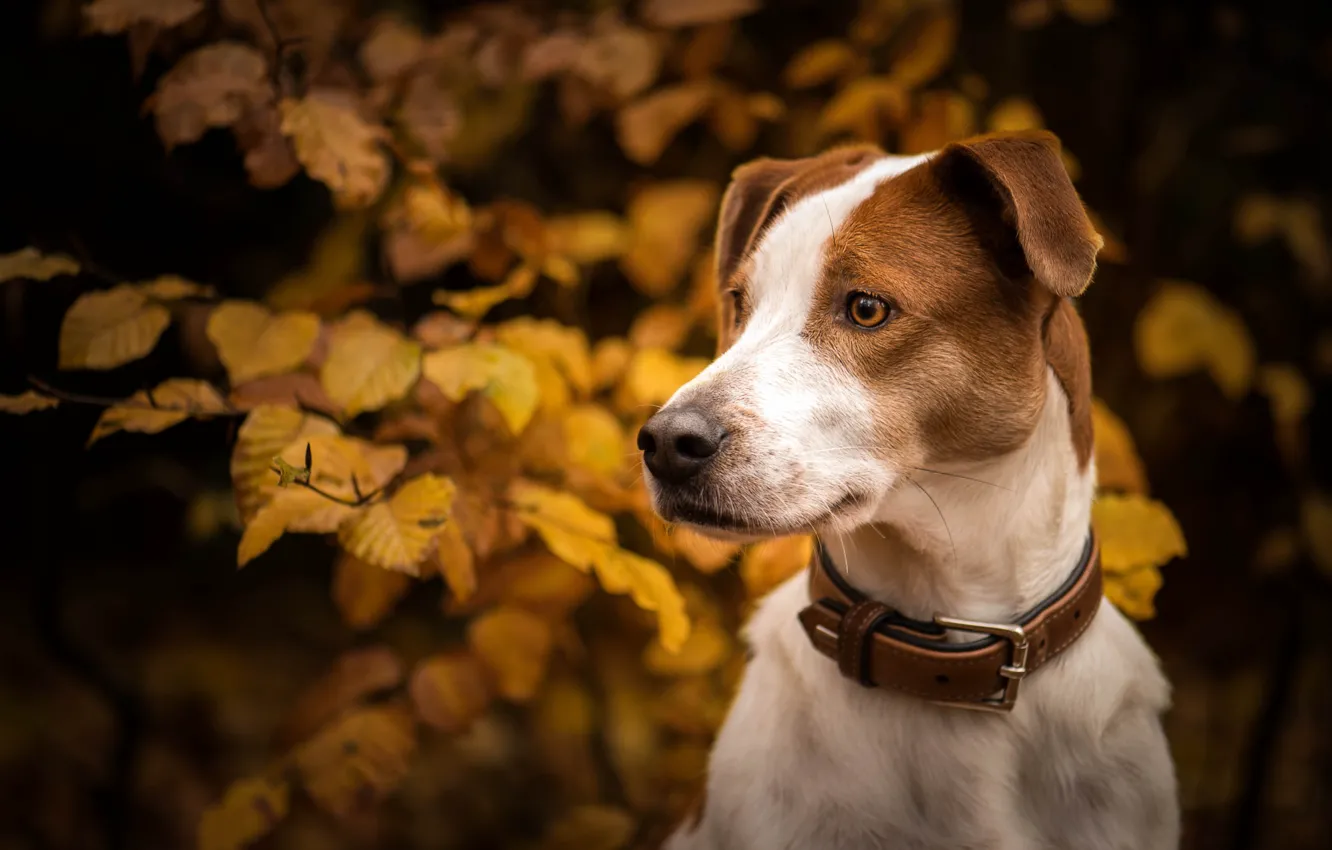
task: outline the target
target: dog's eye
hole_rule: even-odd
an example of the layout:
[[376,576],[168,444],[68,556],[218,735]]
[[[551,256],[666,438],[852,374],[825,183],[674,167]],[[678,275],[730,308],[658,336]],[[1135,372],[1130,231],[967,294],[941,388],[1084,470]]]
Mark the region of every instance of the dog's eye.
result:
[[879,327],[887,321],[891,314],[892,308],[884,299],[861,292],[854,292],[848,297],[847,306],[847,316],[855,324],[860,327],[870,329]]

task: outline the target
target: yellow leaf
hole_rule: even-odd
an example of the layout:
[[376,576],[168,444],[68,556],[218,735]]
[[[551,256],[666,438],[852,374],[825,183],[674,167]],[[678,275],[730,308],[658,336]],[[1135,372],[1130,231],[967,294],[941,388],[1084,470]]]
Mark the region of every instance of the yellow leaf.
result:
[[957,14],[949,8],[933,15],[905,46],[905,51],[894,58],[888,74],[898,85],[912,90],[933,79],[951,63],[956,45],[958,26]]
[[1173,559],[1187,555],[1187,546],[1177,521],[1167,507],[1160,502],[1137,495],[1120,495],[1106,494],[1097,498],[1093,505],[1093,523],[1100,541],[1102,565],[1107,575],[1128,572],[1143,566],[1160,567]]
[[577,497],[516,479],[509,489],[509,498],[519,519],[536,531],[553,554],[581,570],[594,572],[603,588],[613,594],[628,594],[639,608],[657,613],[660,640],[667,650],[676,651],[688,637],[690,626],[683,599],[668,571],[658,563],[619,548],[616,540],[614,524],[610,517],[591,509]]
[[686,126],[701,117],[712,102],[716,91],[710,80],[687,82],[660,89],[622,108],[616,116],[616,136],[621,148],[630,160],[641,165],[649,165],[657,161],[673,139]]
[[473,229],[473,212],[462,197],[447,190],[436,181],[411,183],[404,191],[401,201],[400,213],[412,230],[430,242],[445,243]]
[[274,310],[313,309],[320,303],[353,286],[362,273],[365,259],[365,233],[371,218],[362,212],[341,215],[321,234],[315,244],[306,267],[283,277],[269,291],[264,299]]
[[700,231],[713,220],[719,195],[715,183],[699,180],[679,180],[650,185],[637,193],[629,203],[627,215],[632,234],[632,241],[628,252],[620,260],[620,267],[637,290],[650,297],[660,297],[674,288],[694,255]]
[[540,844],[540,850],[619,850],[629,844],[635,833],[636,824],[632,816],[622,809],[600,805],[580,805],[569,810],[550,826]]
[[291,140],[297,158],[310,176],[328,185],[339,208],[366,207],[381,194],[389,178],[389,161],[381,145],[385,132],[382,127],[367,123],[351,106],[333,99],[312,95],[298,100],[287,98],[281,101],[281,132]]
[[325,418],[305,414],[295,409],[263,405],[251,411],[238,430],[230,465],[232,484],[240,514],[247,521],[270,496],[273,477],[271,470],[273,457],[290,445],[318,435],[332,435],[337,433],[337,426]]
[[121,431],[151,434],[160,432],[189,418],[205,419],[228,411],[226,403],[216,389],[206,382],[190,379],[169,379],[156,387],[152,392],[140,391],[126,401],[105,410],[96,424],[88,441],[89,445],[110,434]]
[[164,28],[174,27],[190,19],[205,8],[203,0],[95,0],[83,8],[83,13],[91,31],[106,34],[114,34],[126,31],[136,24],[149,24]]
[[437,558],[439,571],[444,578],[454,599],[459,602],[465,602],[476,592],[477,584],[473,554],[456,520],[445,524],[438,537]]
[[1060,0],[1060,4],[1069,16],[1080,23],[1090,25],[1103,23],[1111,18],[1115,12],[1114,0]]
[[675,553],[683,557],[702,573],[707,574],[715,573],[730,564],[735,555],[741,548],[740,544],[723,542],[707,537],[684,526],[678,526],[670,530],[670,543]]
[[321,330],[318,317],[311,313],[293,312],[274,314],[259,304],[243,301],[227,301],[216,307],[210,315],[206,329],[207,336],[213,343],[233,385],[260,377],[285,373],[297,369],[309,355]]
[[417,746],[413,719],[403,710],[389,706],[365,708],[348,714],[333,723],[295,751],[293,761],[302,778],[305,790],[318,805],[336,816],[347,817],[364,809],[393,790],[410,769],[410,758]]
[[383,568],[419,575],[419,565],[445,523],[449,521],[451,508],[456,490],[451,480],[426,473],[409,481],[400,488],[388,502],[376,502],[339,529],[339,541],[344,548],[362,560]]
[[900,148],[903,153],[923,153],[938,149],[950,142],[972,135],[975,131],[974,107],[969,99],[952,91],[932,91],[921,94],[919,112],[915,119],[902,130]]
[[665,28],[676,28],[736,19],[757,11],[761,0],[647,0],[640,9],[643,19],[653,25]]
[[335,565],[332,589],[333,599],[345,622],[354,629],[368,629],[378,624],[411,587],[412,579],[405,574],[386,570],[363,562],[344,552]]
[[1038,108],[1029,100],[1019,97],[1011,97],[1003,100],[994,106],[990,113],[987,123],[988,129],[993,132],[1013,132],[1044,128],[1044,120]]
[[320,379],[329,396],[350,415],[379,409],[405,395],[416,381],[421,372],[421,346],[363,311],[354,311],[330,329],[327,357],[322,365]]
[[634,355],[634,346],[623,338],[609,337],[598,341],[592,350],[592,364],[593,388],[597,391],[607,389],[619,382]]
[[78,298],[65,315],[60,334],[59,367],[63,369],[111,369],[147,355],[155,346],[170,321],[170,314],[167,309],[151,301],[142,291],[129,284],[122,284],[108,290],[86,293]]
[[534,615],[517,608],[500,607],[477,617],[468,626],[468,645],[494,678],[498,694],[512,702],[525,702],[535,696],[545,675],[553,640],[549,624]]
[[1254,344],[1248,330],[1238,312],[1224,305],[1202,287],[1192,283],[1167,280],[1138,315],[1134,328],[1134,345],[1138,363],[1145,373],[1154,378],[1171,378],[1205,368],[1226,396],[1234,400],[1242,398],[1248,391],[1253,379],[1255,364]]
[[1301,503],[1301,530],[1312,560],[1321,569],[1325,575],[1332,576],[1332,499],[1327,494],[1317,491],[1311,491],[1305,495]]
[[579,394],[589,393],[592,388],[592,376],[591,357],[586,333],[581,328],[564,326],[555,321],[524,316],[503,323],[494,328],[497,341],[534,362],[548,361],[554,364]]
[[499,598],[504,604],[524,609],[552,622],[564,620],[595,591],[595,584],[590,577],[549,552],[533,549],[508,561],[502,566]]
[[810,564],[813,553],[813,538],[802,535],[766,540],[748,547],[742,556],[740,574],[751,599],[761,598]]
[[160,79],[155,91],[145,105],[154,112],[158,134],[169,152],[175,145],[198,141],[208,129],[235,125],[248,111],[270,104],[275,94],[265,55],[253,46],[234,41],[222,41],[207,45],[188,54]]
[[610,212],[594,211],[554,217],[547,221],[547,237],[552,252],[579,264],[591,264],[621,256],[628,249],[629,233],[626,223]]
[[1293,365],[1284,363],[1264,365],[1258,369],[1257,389],[1269,398],[1278,446],[1288,463],[1295,467],[1302,461],[1304,454],[1301,433],[1302,424],[1313,404],[1312,393],[1306,379]]
[[1158,569],[1149,565],[1140,565],[1127,571],[1105,577],[1105,595],[1117,607],[1130,617],[1139,620],[1145,620],[1155,617],[1154,598],[1162,583],[1162,578]]
[[893,78],[869,76],[856,79],[840,90],[824,107],[817,120],[818,131],[824,137],[849,133],[862,140],[877,143],[888,128],[900,125],[908,113],[908,93],[902,83]]
[[632,324],[628,333],[629,340],[635,347],[674,350],[683,344],[693,326],[693,317],[686,312],[684,308],[673,304],[656,304],[641,312]]
[[434,303],[446,307],[467,318],[479,319],[500,303],[513,299],[526,297],[534,290],[539,271],[531,265],[522,264],[516,267],[500,284],[458,292],[438,290],[431,296]]
[[199,850],[242,850],[269,833],[288,814],[290,791],[288,783],[263,777],[238,780],[229,787],[222,800],[207,807],[199,819],[198,844]]
[[133,285],[136,289],[151,299],[159,301],[174,301],[195,297],[204,298],[211,297],[216,293],[212,287],[192,282],[176,275],[163,275],[151,280]]
[[795,54],[783,70],[783,80],[788,87],[796,89],[811,88],[829,82],[840,75],[855,63],[858,54],[848,43],[835,39],[826,39],[811,43]]
[[1148,483],[1144,466],[1139,456],[1133,439],[1124,422],[1099,399],[1093,399],[1092,416],[1098,486],[1103,489],[1116,490],[1144,495],[1148,494]]
[[418,716],[427,724],[454,734],[465,732],[489,708],[492,697],[481,664],[471,655],[460,652],[430,657],[420,662],[412,676],[409,690]]
[[16,279],[26,279],[38,281],[45,281],[57,276],[77,274],[80,270],[79,264],[71,258],[62,254],[44,255],[35,248],[27,247],[13,253],[0,255],[0,282]]
[[19,395],[0,395],[0,412],[20,415],[53,408],[59,405],[59,399],[41,394],[31,389]]
[[529,360],[502,346],[490,344],[469,344],[426,353],[422,367],[426,379],[437,386],[449,400],[460,401],[471,392],[480,390],[500,412],[513,434],[521,433],[535,412],[539,398],[535,370]]
[[568,463],[606,477],[617,475],[626,465],[625,440],[623,431],[618,420],[604,408],[590,403],[572,408],[565,414],[562,424]]
[[625,405],[631,409],[639,409],[647,406],[664,404],[679,388],[699,374],[710,363],[704,358],[682,358],[660,349],[644,349],[636,353],[628,366],[621,385],[625,396]]
[[695,624],[686,640],[677,653],[666,652],[661,644],[655,641],[649,644],[645,650],[643,659],[646,669],[659,676],[688,676],[704,674],[716,669],[724,661],[731,651],[731,642],[725,631],[717,623],[703,618]]

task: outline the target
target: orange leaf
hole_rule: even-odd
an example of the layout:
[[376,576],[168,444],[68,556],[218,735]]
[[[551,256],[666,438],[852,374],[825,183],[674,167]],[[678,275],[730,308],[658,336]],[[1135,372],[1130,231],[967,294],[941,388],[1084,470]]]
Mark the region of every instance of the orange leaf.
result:
[[459,652],[427,658],[418,665],[411,678],[410,693],[418,716],[426,723],[450,733],[463,733],[488,709],[492,697],[481,664],[472,655]]

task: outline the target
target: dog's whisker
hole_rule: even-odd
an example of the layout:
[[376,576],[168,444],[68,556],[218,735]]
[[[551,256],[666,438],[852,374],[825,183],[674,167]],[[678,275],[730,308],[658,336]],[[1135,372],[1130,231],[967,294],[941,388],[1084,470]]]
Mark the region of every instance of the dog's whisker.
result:
[[930,493],[921,485],[909,476],[905,479],[922,492],[931,503],[940,517],[948,536],[954,564],[957,564],[957,558],[956,549],[950,527],[938,503]]
[[987,481],[958,473],[947,472],[916,466],[912,466],[909,468],[919,471],[937,475],[955,478],[989,486],[1009,492],[1015,492],[1013,489],[996,483]]

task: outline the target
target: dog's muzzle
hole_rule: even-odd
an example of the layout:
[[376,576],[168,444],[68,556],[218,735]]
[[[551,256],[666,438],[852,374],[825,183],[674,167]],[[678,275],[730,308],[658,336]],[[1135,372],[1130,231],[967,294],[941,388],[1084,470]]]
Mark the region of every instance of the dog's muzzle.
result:
[[636,446],[642,451],[645,464],[652,476],[663,484],[677,486],[688,484],[702,473],[718,455],[727,437],[727,431],[720,421],[699,405],[685,405],[662,409],[649,419],[639,432]]

